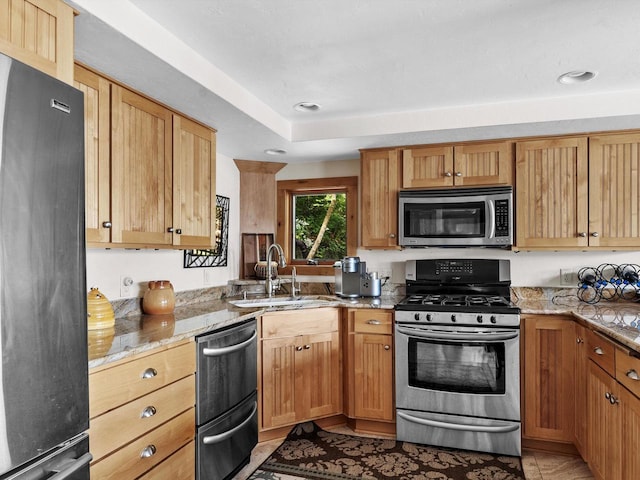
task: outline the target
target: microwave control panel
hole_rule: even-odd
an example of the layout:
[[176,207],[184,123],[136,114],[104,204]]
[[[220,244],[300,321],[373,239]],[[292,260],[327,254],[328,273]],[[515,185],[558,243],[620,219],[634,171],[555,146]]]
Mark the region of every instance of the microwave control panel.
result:
[[495,200],[495,237],[508,237],[510,233],[509,216],[509,201],[505,199],[503,200]]

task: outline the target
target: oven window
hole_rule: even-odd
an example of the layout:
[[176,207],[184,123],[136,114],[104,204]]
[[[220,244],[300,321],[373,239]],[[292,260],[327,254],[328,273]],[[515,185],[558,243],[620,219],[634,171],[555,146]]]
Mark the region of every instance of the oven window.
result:
[[408,347],[409,386],[426,389],[450,392],[482,394],[505,394],[505,343],[455,343],[409,338]]
[[465,203],[429,203],[425,204],[415,203],[407,203],[404,208],[405,222],[404,220],[405,237],[455,238],[484,238],[486,229],[485,202],[467,202]]

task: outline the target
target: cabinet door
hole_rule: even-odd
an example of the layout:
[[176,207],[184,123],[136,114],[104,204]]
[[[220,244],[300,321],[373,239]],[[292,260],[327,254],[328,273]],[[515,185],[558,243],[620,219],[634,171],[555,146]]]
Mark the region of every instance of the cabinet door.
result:
[[171,245],[173,236],[167,231],[172,225],[172,116],[169,110],[147,99],[116,85],[112,85],[112,214],[113,218],[112,242],[117,243],[149,245]]
[[110,200],[110,134],[109,130],[110,120],[110,86],[107,80],[84,68],[76,65],[74,86],[84,93],[85,125],[85,212],[86,242],[91,243],[110,243],[110,227],[111,223]]
[[454,147],[454,185],[459,186],[491,185],[502,184],[512,185],[513,181],[513,161],[512,144],[506,142],[483,144],[473,144]]
[[300,355],[296,359],[296,377],[301,380],[297,387],[302,394],[301,399],[302,403],[296,421],[300,421],[340,413],[342,396],[339,347],[339,336],[338,331],[311,335],[305,338],[302,352],[295,352]]
[[570,317],[547,315],[531,315],[523,318],[524,332],[524,406],[523,433],[527,438],[572,442],[574,438],[574,424],[573,409],[575,341],[574,323]]
[[397,150],[386,150],[382,151],[362,151],[361,163],[361,245],[366,248],[398,248],[398,223],[397,219],[398,211],[398,204],[397,200],[400,182],[400,176],[398,154]]
[[446,187],[454,185],[454,164],[453,147],[449,146],[440,146],[436,147],[430,147],[406,149],[402,150],[402,184],[403,188],[429,187]]
[[586,349],[586,332],[583,326],[576,324],[575,327],[576,331],[575,354],[575,361],[574,410],[575,433],[574,442],[577,449],[583,459],[588,459],[587,442],[588,409],[585,400],[588,394],[588,357]]
[[516,148],[516,245],[521,248],[530,247],[556,248],[561,247],[584,247],[588,245],[587,231],[588,227],[587,190],[587,138],[567,138],[524,142],[518,142]]
[[605,247],[637,247],[640,240],[640,133],[617,135],[602,135],[589,138],[589,245]]
[[184,247],[211,248],[215,242],[216,224],[215,171],[216,139],[214,131],[187,119],[174,114],[173,119],[173,177],[174,181],[173,194],[173,245]]
[[74,47],[73,43],[74,33],[74,13],[72,8],[60,0],[5,0],[0,3],[0,51],[18,60],[72,85],[74,78]]
[[619,404],[612,404],[608,398],[612,395],[618,397],[618,387],[616,381],[593,362],[589,360],[589,372],[588,395],[587,401],[589,414],[588,433],[588,460],[591,471],[598,480],[612,480],[632,477],[620,477],[621,445],[620,414]]
[[262,429],[291,424],[297,422],[296,407],[297,400],[296,381],[296,355],[302,348],[297,352],[296,347],[302,347],[302,339],[298,337],[286,337],[282,338],[266,339],[262,341]]
[[621,414],[621,458],[622,474],[620,478],[627,479],[635,479],[640,478],[640,455],[638,455],[640,448],[640,399],[628,391],[623,386],[619,388],[620,393],[619,397]]
[[391,335],[365,334],[353,334],[354,343],[353,362],[354,373],[355,417],[378,420],[393,420],[394,416],[393,401],[394,392],[393,375],[393,340]]

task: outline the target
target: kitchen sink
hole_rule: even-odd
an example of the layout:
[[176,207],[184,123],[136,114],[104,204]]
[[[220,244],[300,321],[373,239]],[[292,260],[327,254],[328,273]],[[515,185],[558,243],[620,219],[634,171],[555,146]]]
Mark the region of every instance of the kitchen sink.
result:
[[248,308],[272,307],[297,305],[320,304],[328,303],[331,301],[318,296],[306,296],[290,297],[292,296],[280,297],[276,296],[270,298],[266,297],[260,298],[248,299],[228,300],[229,303],[237,307]]

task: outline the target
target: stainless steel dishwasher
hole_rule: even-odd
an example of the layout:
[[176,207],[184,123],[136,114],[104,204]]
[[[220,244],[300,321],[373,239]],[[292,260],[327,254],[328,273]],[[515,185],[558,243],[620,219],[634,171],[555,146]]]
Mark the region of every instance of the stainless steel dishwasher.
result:
[[252,319],[242,323],[197,337],[198,349],[196,380],[196,416],[197,430],[196,471],[198,480],[219,480],[230,478],[245,465],[249,462],[251,452],[258,438],[257,401],[257,339],[256,320]]

